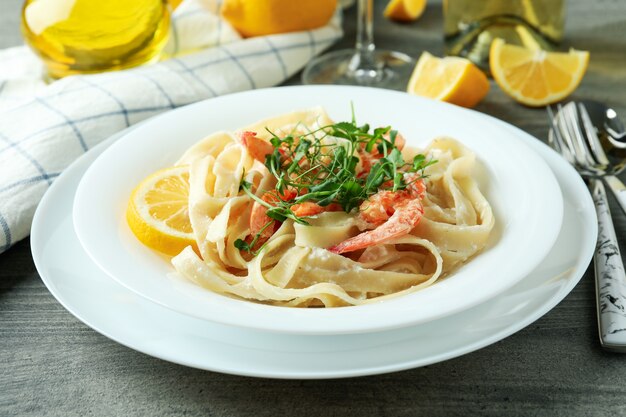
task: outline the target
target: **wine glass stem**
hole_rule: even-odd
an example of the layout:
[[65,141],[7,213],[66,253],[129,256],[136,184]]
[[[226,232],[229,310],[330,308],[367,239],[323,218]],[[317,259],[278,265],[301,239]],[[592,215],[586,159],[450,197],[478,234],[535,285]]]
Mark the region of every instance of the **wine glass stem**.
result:
[[373,0],[358,0],[357,9],[357,32],[355,50],[355,54],[350,63],[349,67],[351,72],[364,71],[362,70],[377,71],[378,69],[375,60],[375,46],[373,36]]

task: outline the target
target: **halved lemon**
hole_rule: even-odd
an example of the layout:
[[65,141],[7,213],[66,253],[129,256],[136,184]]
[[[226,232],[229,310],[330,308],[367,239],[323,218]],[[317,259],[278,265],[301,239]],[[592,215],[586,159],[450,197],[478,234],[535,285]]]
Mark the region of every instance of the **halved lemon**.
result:
[[541,50],[530,49],[519,46],[507,44],[501,39],[495,39],[492,43],[490,49],[490,70],[496,82],[505,93],[521,103],[530,106],[542,106],[559,101],[571,94],[579,85],[586,71],[589,59],[589,53],[585,51],[570,50],[568,53],[548,52]]
[[189,171],[188,166],[178,166],[163,169],[154,173],[142,181],[131,194],[126,213],[127,222],[132,232],[142,243],[151,248],[171,256],[177,255],[186,247],[191,245],[195,249],[196,245],[189,217],[188,207],[189,191]]
[[250,37],[314,29],[326,25],[333,15],[337,5],[337,0],[224,0],[221,7],[221,15],[226,20],[244,37]]
[[427,1],[425,0],[391,0],[387,5],[383,13],[385,17],[398,21],[411,21],[415,20],[421,16],[425,9]]
[[481,101],[489,91],[489,81],[484,73],[467,59],[458,57],[437,58],[427,52],[423,52],[411,76],[407,89],[409,93],[451,103],[465,107],[473,107]]

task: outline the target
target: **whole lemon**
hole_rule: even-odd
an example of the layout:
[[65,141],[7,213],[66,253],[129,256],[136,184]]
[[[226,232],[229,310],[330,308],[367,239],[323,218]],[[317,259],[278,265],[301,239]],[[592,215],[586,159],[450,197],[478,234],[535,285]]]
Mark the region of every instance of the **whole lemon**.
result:
[[333,15],[338,1],[336,0],[225,0],[222,5],[221,12],[222,16],[244,37],[258,36],[281,33],[314,29],[325,25]]

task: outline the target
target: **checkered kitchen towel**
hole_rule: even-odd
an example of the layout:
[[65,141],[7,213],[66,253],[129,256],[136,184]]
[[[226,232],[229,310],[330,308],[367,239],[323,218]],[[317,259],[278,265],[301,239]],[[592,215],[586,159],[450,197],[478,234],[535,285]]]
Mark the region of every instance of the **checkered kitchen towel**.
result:
[[[103,140],[126,127],[164,111],[205,99],[233,92],[277,85],[301,69],[311,58],[331,45],[342,35],[338,15],[326,26],[315,30],[243,39],[219,16],[219,0],[185,0],[176,10],[173,16],[171,36],[166,50],[173,58],[155,64],[124,71],[85,76],[68,77],[47,85],[41,81],[41,63],[25,46],[0,51],[0,253],[28,235],[36,206],[53,181],[73,161]],[[187,54],[183,52],[202,48],[201,52]]]

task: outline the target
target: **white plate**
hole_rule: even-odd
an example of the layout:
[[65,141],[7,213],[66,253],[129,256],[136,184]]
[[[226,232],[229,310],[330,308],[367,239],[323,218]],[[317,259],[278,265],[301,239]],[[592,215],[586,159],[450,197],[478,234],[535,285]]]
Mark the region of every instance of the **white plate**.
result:
[[423,366],[459,356],[496,342],[528,325],[549,311],[571,291],[586,270],[594,249],[597,232],[596,218],[591,198],[580,178],[567,163],[537,140],[517,129],[511,128],[540,154],[551,165],[565,196],[564,222],[556,243],[545,260],[523,280],[497,297],[461,313],[417,326],[382,333],[332,336],[295,336],[261,332],[220,325],[179,314],[150,302],[113,281],[93,263],[82,249],[73,229],[71,214],[72,201],[81,176],[97,155],[112,143],[113,138],[84,156],[61,175],[46,194],[36,212],[31,235],[31,245],[36,266],[46,286],[65,308],[93,329],[122,344],[155,357],[197,368],[241,375],[282,378],[331,378],[375,374]]
[[[367,88],[327,86],[310,86],[257,90],[212,99],[159,116],[126,134],[95,160],[80,182],[74,204],[74,226],[84,249],[101,268],[121,284],[150,300],[184,314],[229,325],[294,334],[334,334],[381,331],[433,320],[468,308],[495,296],[516,283],[538,265],[553,245],[561,226],[563,210],[562,195],[553,174],[541,157],[502,125],[479,113],[397,92]],[[404,134],[409,144],[424,145],[437,136],[448,135],[458,139],[475,152],[483,168],[483,189],[494,209],[497,223],[488,247],[474,259],[447,278],[424,290],[380,303],[340,309],[289,309],[246,302],[219,295],[177,277],[166,259],[138,242],[126,224],[124,212],[133,187],[150,173],[173,164],[188,147],[208,134],[220,130],[231,130],[270,116],[322,104],[335,120],[350,119],[350,101],[356,108],[357,119],[375,126],[390,124]]]

